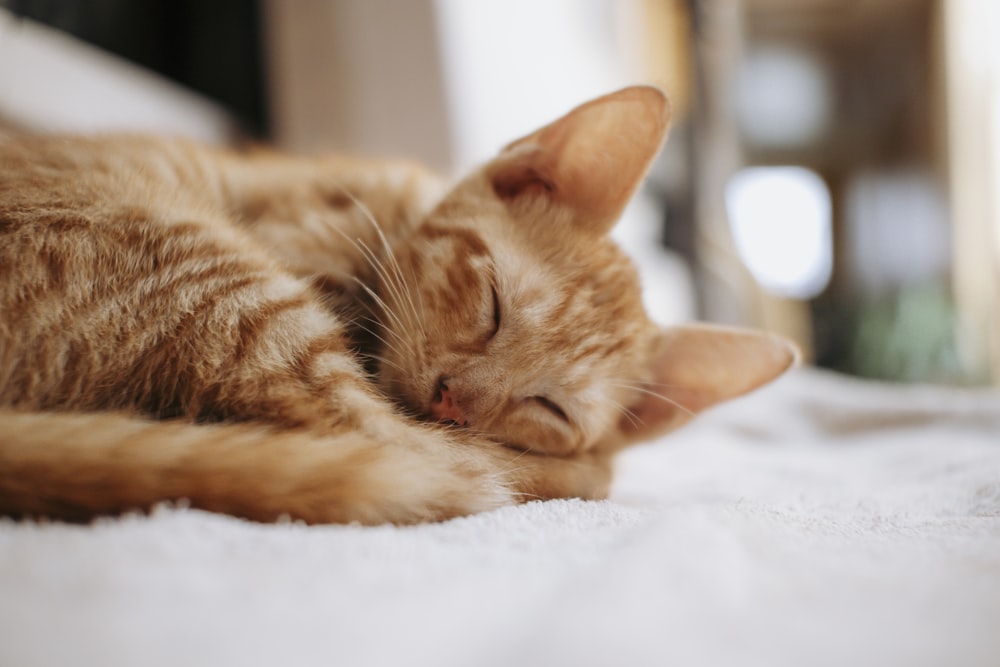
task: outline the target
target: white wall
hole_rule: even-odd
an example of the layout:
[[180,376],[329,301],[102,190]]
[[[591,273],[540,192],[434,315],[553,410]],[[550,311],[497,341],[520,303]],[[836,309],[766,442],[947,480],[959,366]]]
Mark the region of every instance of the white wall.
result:
[[114,131],[138,131],[185,135],[213,142],[223,142],[234,136],[236,124],[221,107],[157,75],[46,26],[24,19],[19,19],[0,8],[0,123],[18,129],[43,132],[65,132],[88,133]]

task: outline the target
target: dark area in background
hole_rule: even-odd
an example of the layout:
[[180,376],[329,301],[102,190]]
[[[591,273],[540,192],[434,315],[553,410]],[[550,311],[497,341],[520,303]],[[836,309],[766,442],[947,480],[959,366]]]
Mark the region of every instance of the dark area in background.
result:
[[43,23],[156,72],[202,94],[227,108],[242,124],[246,133],[259,137],[267,136],[269,127],[258,0],[0,0],[0,4],[14,14]]

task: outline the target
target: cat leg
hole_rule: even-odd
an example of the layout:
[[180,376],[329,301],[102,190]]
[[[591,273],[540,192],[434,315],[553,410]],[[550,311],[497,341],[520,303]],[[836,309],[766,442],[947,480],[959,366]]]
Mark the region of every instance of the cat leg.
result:
[[505,446],[497,447],[483,447],[483,456],[488,457],[497,469],[502,470],[519,502],[563,498],[602,499],[608,496],[613,475],[612,456],[598,452],[586,452],[566,457],[551,456],[510,448]]

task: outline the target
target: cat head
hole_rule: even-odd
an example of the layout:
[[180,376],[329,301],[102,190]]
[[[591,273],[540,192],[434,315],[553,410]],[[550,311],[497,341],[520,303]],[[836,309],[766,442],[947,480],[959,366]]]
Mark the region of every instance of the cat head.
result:
[[387,343],[379,373],[381,387],[411,411],[431,419],[456,423],[491,435],[508,444],[548,454],[565,455],[647,439],[682,424],[699,411],[749,391],[777,377],[795,362],[795,350],[789,343],[765,334],[704,326],[687,326],[660,330],[644,312],[636,269],[608,235],[665,140],[670,115],[666,96],[654,87],[631,87],[586,103],[553,123],[507,146],[498,156],[454,187],[397,252],[395,279],[380,289],[388,308],[382,322]]

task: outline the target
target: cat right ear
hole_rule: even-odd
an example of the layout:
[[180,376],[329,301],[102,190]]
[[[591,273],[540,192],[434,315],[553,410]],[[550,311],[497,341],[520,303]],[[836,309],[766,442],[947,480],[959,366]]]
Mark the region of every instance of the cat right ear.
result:
[[610,231],[641,182],[664,142],[670,121],[670,110],[666,96],[660,89],[649,86],[635,86],[595,99],[574,109],[558,120],[507,146],[486,170],[497,195],[508,202],[552,202],[572,209],[577,224],[602,234]]
[[796,346],[780,337],[752,330],[697,324],[669,328],[661,331],[650,352],[648,363],[653,377],[618,424],[624,442],[647,440],[680,426],[705,409],[747,393],[775,379],[797,364],[800,356]]

